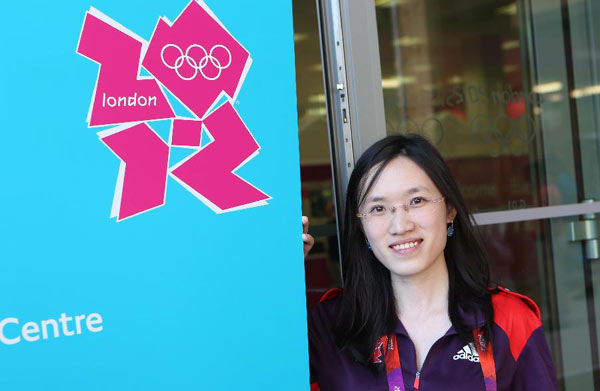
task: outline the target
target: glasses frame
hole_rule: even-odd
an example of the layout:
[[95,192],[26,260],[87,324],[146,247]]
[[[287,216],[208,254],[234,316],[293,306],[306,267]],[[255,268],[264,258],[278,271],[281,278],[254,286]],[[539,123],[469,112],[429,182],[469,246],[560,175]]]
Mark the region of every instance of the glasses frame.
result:
[[[410,200],[409,203],[393,206],[389,209],[389,216],[393,216],[396,211],[399,207],[402,207],[406,213],[410,215],[409,209],[410,210],[411,209],[410,204]],[[433,204],[437,204],[445,199],[445,195],[435,199],[429,200],[427,200]],[[368,217],[374,212],[367,212],[363,213],[357,213],[356,216],[363,219]]]

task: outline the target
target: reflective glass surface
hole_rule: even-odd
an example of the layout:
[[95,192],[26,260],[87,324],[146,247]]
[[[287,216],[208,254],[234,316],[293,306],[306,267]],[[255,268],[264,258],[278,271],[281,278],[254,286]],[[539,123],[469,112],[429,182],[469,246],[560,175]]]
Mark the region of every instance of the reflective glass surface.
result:
[[[376,0],[376,4],[387,133],[420,133],[434,142],[448,161],[473,211],[477,212],[551,205],[575,202],[575,176],[571,153],[562,153],[570,146],[569,112],[564,103],[567,95],[564,69],[553,69],[549,80],[545,80],[549,65],[536,63],[536,54],[542,54],[550,61],[564,61],[564,55],[556,51],[549,58],[542,48],[536,53],[536,29],[562,44],[562,25],[544,21],[539,14],[533,23],[534,10],[527,9],[525,2],[505,0],[457,0],[450,3],[442,0]],[[561,120],[549,116],[562,116],[563,148],[551,158],[562,163],[561,175],[546,176],[546,159],[552,151],[544,150],[543,137],[552,136]]]
[[[578,221],[577,217],[562,218],[490,225],[480,227],[485,237],[491,264],[492,280],[510,289],[531,297],[540,307],[543,325],[557,371],[560,389],[567,390],[594,390],[592,355],[596,353],[591,343],[591,338],[598,338],[598,329],[596,321],[590,321],[588,309],[591,304],[596,314],[600,314],[600,264],[595,261],[584,260],[580,243],[570,241],[568,235],[570,225]],[[586,290],[586,284],[592,288]]]
[[[387,134],[420,133],[433,142],[447,160],[473,213],[540,207],[535,213],[556,213],[554,206],[600,199],[600,2],[572,0],[456,0],[451,3],[441,0],[375,0]],[[541,306],[543,323],[553,355],[561,390],[600,390],[600,330],[597,318],[600,314],[600,264],[593,254],[600,246],[590,226],[598,224],[598,216],[587,215],[504,223],[482,226],[490,256],[493,280],[531,297]]]

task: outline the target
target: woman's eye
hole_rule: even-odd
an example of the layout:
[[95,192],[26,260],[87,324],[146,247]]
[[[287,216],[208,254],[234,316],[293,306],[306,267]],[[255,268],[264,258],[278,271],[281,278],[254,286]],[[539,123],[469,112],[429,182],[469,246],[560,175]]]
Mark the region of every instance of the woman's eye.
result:
[[371,208],[370,213],[381,213],[385,211],[385,207],[384,207],[380,205],[376,205]]
[[411,205],[416,205],[414,206],[421,205],[422,205],[427,202],[427,198],[426,200],[424,197],[415,197],[411,199],[410,204]]

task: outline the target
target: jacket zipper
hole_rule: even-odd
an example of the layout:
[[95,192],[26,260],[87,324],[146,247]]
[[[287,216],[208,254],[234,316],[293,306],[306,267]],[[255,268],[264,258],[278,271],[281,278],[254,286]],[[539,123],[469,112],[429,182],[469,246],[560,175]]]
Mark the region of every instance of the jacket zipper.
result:
[[[443,339],[450,336],[446,334],[440,338],[436,341],[434,343],[431,347],[425,358],[421,367],[421,370],[416,371],[415,375],[415,379],[413,385],[413,391],[417,391],[420,390],[420,381],[421,373],[427,362],[427,360],[431,351],[435,346],[437,344]],[[416,367],[418,368],[418,364]]]
[[414,391],[419,390],[420,382],[420,371],[417,371],[415,375],[415,380],[413,386]]

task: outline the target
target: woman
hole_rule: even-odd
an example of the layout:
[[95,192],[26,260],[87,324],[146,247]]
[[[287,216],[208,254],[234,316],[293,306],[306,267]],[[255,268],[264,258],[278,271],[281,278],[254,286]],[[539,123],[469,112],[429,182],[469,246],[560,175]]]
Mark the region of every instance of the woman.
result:
[[[485,253],[464,201],[448,167],[437,150],[422,137],[396,135],[381,140],[366,150],[356,164],[348,184],[342,241],[343,251],[344,290],[330,293],[309,315],[309,330],[311,389],[324,391],[383,390],[556,390],[557,384],[550,354],[543,332],[537,307],[530,299],[501,288],[490,289],[489,269]],[[312,243],[312,237],[303,236],[308,251]]]

